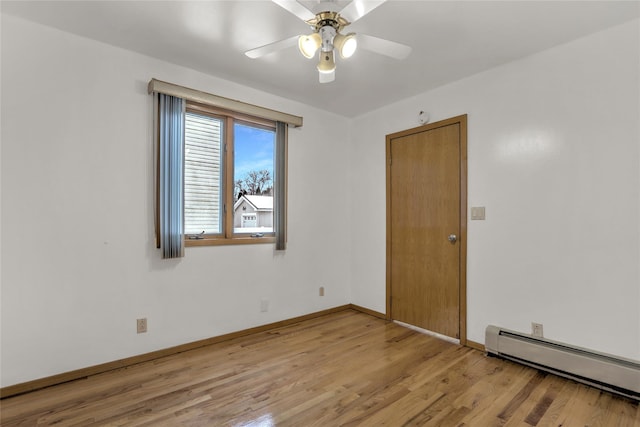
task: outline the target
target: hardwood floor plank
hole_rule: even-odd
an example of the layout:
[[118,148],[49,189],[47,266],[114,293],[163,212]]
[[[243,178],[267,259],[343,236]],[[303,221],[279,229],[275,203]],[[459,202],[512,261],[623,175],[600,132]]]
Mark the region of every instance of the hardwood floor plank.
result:
[[558,380],[558,378],[550,374],[546,379],[548,385],[542,396],[536,400],[535,405],[526,416],[524,421],[531,426],[537,426],[541,419],[547,412],[556,399],[562,388],[562,384]]
[[577,391],[579,384],[573,381],[565,380],[559,377],[553,377],[557,382],[557,386],[559,390],[556,396],[545,413],[538,422],[537,427],[556,427],[560,425],[559,417],[570,400]]
[[640,405],[636,404],[628,399],[617,396],[613,396],[612,401],[603,425],[613,425],[621,427],[640,427]]
[[504,409],[498,414],[498,418],[506,422],[510,420],[513,416],[531,396],[532,394],[544,380],[547,374],[542,372],[537,372],[523,388],[515,395]]
[[487,375],[460,397],[464,399],[465,405],[474,409],[461,421],[467,425],[502,425],[506,422],[499,416],[509,404],[517,393],[536,375],[537,371],[506,361],[489,358],[488,362],[495,364],[493,372],[489,371]]
[[582,384],[578,384],[576,391],[571,397],[558,418],[559,424],[566,426],[584,426],[588,425],[588,421],[593,415],[594,408],[597,408],[596,403],[601,392],[598,390]]
[[640,427],[640,410],[637,402],[504,360],[485,356],[481,351],[453,344],[360,312],[347,310],[292,324],[77,380],[0,401],[0,419],[2,427],[46,425],[69,426],[332,426],[549,426],[607,426]]
[[472,391],[486,369],[485,363],[486,358],[478,358],[475,351],[458,353],[458,359],[442,369],[428,382],[415,391],[426,398],[433,395],[443,395],[434,404],[424,409],[419,418],[429,425],[439,425],[445,422],[461,421],[472,409],[475,398],[470,395],[464,396],[463,390]]

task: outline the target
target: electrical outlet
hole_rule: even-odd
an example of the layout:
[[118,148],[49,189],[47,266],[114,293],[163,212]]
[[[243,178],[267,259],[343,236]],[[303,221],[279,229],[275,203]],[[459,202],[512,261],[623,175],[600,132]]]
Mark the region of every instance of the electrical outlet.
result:
[[139,318],[141,319],[137,319],[137,332],[138,334],[147,332],[147,318]]
[[542,338],[544,336],[543,333],[543,325],[539,323],[532,322],[531,324],[532,330],[532,334],[534,337],[538,337]]
[[325,291],[324,287],[320,287],[319,290],[319,296],[323,296],[325,295]]
[[260,311],[263,312],[268,312],[269,308],[269,300],[267,299],[261,299],[260,306]]

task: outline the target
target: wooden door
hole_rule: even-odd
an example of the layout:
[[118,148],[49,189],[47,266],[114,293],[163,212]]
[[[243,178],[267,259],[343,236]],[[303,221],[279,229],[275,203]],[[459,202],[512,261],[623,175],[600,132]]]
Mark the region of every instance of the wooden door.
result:
[[451,337],[460,339],[463,345],[466,340],[466,116],[460,116],[451,119],[393,134],[387,136],[387,312],[390,318]]

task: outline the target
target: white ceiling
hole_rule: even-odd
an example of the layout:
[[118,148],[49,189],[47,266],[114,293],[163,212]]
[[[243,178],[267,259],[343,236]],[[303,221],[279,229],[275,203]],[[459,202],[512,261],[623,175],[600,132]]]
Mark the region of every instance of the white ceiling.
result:
[[[308,25],[270,0],[241,1],[1,1],[2,12],[47,25],[184,66],[349,117],[353,117],[461,78],[636,18],[640,15],[640,1],[407,1],[389,0],[349,27],[348,31],[364,33],[409,45],[414,49],[407,59],[399,61],[361,49],[350,59],[337,58],[336,81],[328,84],[319,84],[316,68],[317,60],[306,59],[293,47],[256,59],[245,57],[244,51],[294,35],[310,33]],[[300,2],[318,11],[322,9],[336,10],[350,2],[338,1],[336,7],[319,4],[321,0],[306,0]]]

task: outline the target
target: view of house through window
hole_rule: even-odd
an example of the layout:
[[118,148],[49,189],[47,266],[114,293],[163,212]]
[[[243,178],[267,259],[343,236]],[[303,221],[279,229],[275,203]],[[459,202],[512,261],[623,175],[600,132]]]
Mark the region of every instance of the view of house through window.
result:
[[[264,125],[188,110],[185,117],[185,190],[185,233],[189,239],[197,239],[209,236],[230,237],[234,234],[248,234],[254,236],[261,236],[274,231],[273,220],[275,129]],[[224,169],[225,166],[233,168],[233,181]],[[231,214],[226,213],[225,207],[226,202],[231,204]],[[233,126],[233,132],[229,136],[225,126]],[[233,226],[224,226],[228,220]]]
[[234,147],[235,151],[234,166],[234,233],[273,233],[274,157],[275,131],[242,123],[235,123],[234,128]]

